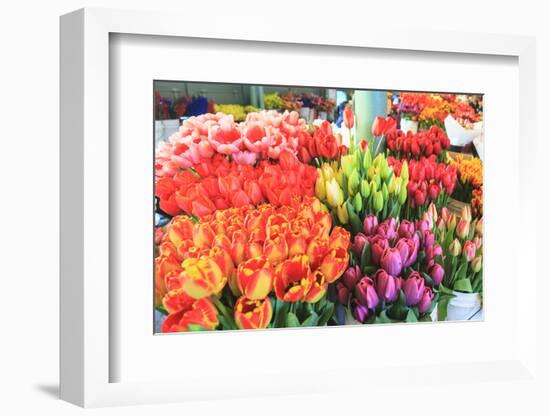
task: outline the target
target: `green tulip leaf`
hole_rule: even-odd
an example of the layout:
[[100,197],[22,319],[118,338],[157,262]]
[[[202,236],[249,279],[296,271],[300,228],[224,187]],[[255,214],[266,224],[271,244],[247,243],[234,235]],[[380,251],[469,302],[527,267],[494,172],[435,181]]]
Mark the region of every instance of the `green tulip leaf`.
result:
[[371,261],[371,252],[370,243],[367,241],[364,246],[361,255],[360,263],[361,269],[365,268],[366,266],[370,265]]
[[280,328],[285,327],[286,318],[289,308],[289,303],[284,302],[279,300],[277,300],[277,306],[275,312],[273,321],[275,329],[276,328]]
[[327,303],[323,309],[323,310],[319,318],[318,326],[322,326],[326,325],[330,318],[334,315],[335,307],[334,303]]
[[307,319],[302,322],[301,326],[304,327],[313,327],[318,325],[319,320],[319,316],[314,312],[312,312],[312,313]]
[[405,322],[418,322],[418,319],[413,309],[409,309],[405,318]]
[[456,291],[467,293],[473,293],[471,283],[469,279],[459,279],[455,281],[453,288]]
[[193,332],[202,331],[208,331],[211,329],[201,326],[202,325],[193,324],[189,324],[188,326],[189,330]]
[[300,325],[300,323],[297,317],[294,313],[290,312],[289,312],[286,317],[286,327],[299,327]]

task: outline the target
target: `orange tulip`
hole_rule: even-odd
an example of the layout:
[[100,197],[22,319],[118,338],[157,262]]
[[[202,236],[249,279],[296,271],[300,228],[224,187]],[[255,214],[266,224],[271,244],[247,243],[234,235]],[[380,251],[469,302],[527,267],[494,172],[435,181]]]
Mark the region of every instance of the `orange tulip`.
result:
[[269,298],[258,300],[251,300],[243,296],[239,298],[235,304],[234,313],[234,318],[237,325],[240,329],[262,329],[267,327],[271,320],[273,311]]
[[210,248],[214,239],[215,234],[211,227],[209,223],[204,223],[201,222],[194,224],[193,231],[193,241],[194,245],[198,248]]
[[328,250],[328,239],[320,238],[315,238],[310,241],[306,251],[312,269],[317,269],[326,255]]
[[163,333],[189,331],[190,329],[190,324],[211,330],[214,330],[219,324],[218,317],[218,313],[215,307],[208,298],[205,298],[197,300],[193,300],[190,304],[185,301],[179,304],[185,308],[169,315],[162,324],[161,330]]
[[230,253],[235,266],[241,263],[245,258],[245,251],[247,243],[247,236],[245,230],[237,230],[232,234],[231,249]]
[[289,232],[286,237],[286,240],[288,248],[288,256],[292,257],[292,256],[300,254],[305,254],[308,246],[306,238],[303,236],[301,230],[296,232]]
[[193,223],[190,217],[184,215],[180,215],[173,218],[167,228],[167,237],[170,242],[177,248],[186,240],[193,240]]
[[328,238],[332,224],[332,220],[331,215],[327,212],[318,212],[315,216],[311,232],[312,237],[324,238]]
[[322,299],[325,295],[327,291],[328,287],[328,283],[326,278],[324,274],[319,270],[313,271],[313,284],[311,288],[305,297],[305,301],[311,303],[315,303]]
[[200,299],[220,292],[223,288],[227,281],[227,277],[223,273],[221,269],[214,260],[207,256],[202,256],[199,258],[189,258],[183,261],[182,266],[183,270],[181,274],[182,286],[186,293],[195,299]]
[[342,227],[335,226],[330,236],[329,241],[329,249],[342,248],[347,251],[350,245],[350,233]]
[[263,253],[268,260],[275,264],[280,262],[286,259],[289,251],[287,243],[284,235],[276,234],[278,235],[271,234],[270,238],[265,240],[263,248]]
[[209,251],[208,256],[214,260],[220,268],[224,276],[227,278],[233,273],[235,267],[229,251],[222,247],[214,246]]
[[345,107],[343,119],[344,119],[344,124],[346,128],[351,129],[354,127],[354,114],[352,109],[349,105]]
[[245,249],[245,258],[248,259],[254,258],[262,256],[263,252],[263,245],[261,242],[249,241],[246,246]]
[[275,293],[278,299],[287,302],[295,302],[303,299],[310,289],[313,283],[313,277],[309,265],[308,256],[304,255],[297,255],[279,264],[275,271],[274,283]]
[[349,256],[348,251],[341,247],[334,249],[330,249],[326,255],[323,259],[321,264],[319,268],[324,275],[325,275],[328,282],[331,283],[338,279],[345,271],[349,261]]
[[169,314],[172,314],[184,309],[189,309],[195,300],[186,293],[183,289],[179,288],[179,289],[172,290],[166,293],[162,300],[162,303],[164,307]]
[[287,217],[282,214],[272,214],[267,220],[266,228],[267,232],[266,238],[270,238],[275,235],[282,235],[286,233],[290,228],[290,224]]
[[247,298],[253,300],[264,299],[269,293],[272,290],[274,273],[272,266],[266,257],[262,256],[247,260],[247,261],[240,264],[237,270],[237,282],[239,290]]

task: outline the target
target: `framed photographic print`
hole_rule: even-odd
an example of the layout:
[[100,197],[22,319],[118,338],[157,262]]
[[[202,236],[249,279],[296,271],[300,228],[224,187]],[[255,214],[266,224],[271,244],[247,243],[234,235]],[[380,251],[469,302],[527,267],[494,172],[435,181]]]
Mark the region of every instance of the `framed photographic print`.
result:
[[[441,33],[436,37],[420,32],[405,36],[390,31],[345,32],[330,40],[315,31],[293,35],[254,25],[247,36],[235,34],[221,21],[211,30],[194,23],[178,25],[178,15],[86,9],[61,17],[61,242],[61,397],[82,407],[246,396],[351,391],[365,385],[382,396],[389,386],[406,391],[406,385],[394,381],[415,379],[419,385],[461,383],[535,380],[536,324],[528,318],[535,293],[518,283],[520,260],[530,254],[525,243],[535,238],[534,216],[528,213],[534,198],[528,172],[529,159],[519,141],[533,135],[533,113],[523,110],[534,94],[534,40],[520,37]],[[534,262],[522,263],[522,280],[537,284]],[[514,256],[510,254],[510,220],[513,216],[520,225],[514,231]]]

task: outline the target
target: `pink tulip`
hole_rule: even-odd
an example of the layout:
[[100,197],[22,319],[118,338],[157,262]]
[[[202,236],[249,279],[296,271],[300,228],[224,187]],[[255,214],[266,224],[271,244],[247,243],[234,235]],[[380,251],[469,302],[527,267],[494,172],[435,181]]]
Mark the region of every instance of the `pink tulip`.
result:
[[426,287],[424,287],[423,293],[417,306],[420,314],[424,314],[429,308],[434,298],[434,294],[431,289],[432,288]]
[[381,267],[389,274],[395,277],[399,275],[401,271],[403,266],[401,256],[398,248],[387,248],[382,255],[380,262]]
[[402,287],[406,300],[406,305],[411,306],[416,305],[420,301],[424,291],[425,283],[423,279],[418,272],[414,271],[409,276],[403,283]]

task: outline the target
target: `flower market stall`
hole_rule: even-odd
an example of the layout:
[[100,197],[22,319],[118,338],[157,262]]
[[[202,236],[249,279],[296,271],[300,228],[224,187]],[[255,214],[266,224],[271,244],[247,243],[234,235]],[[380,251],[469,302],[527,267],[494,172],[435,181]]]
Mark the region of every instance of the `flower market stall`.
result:
[[[178,129],[157,143],[155,154],[155,327],[158,332],[176,332],[448,321],[483,319],[483,164],[472,140],[466,143],[451,136],[446,127],[449,116],[464,130],[478,129],[475,138],[482,140],[482,97],[451,94],[384,92],[382,110],[364,111],[366,91],[361,91],[362,104],[356,107],[354,90],[341,91],[348,98],[338,103],[336,89],[270,90],[268,86],[239,87],[247,99],[225,103],[216,94],[166,99],[157,91],[155,120],[177,115]],[[373,126],[367,134],[357,129],[357,124]]]

